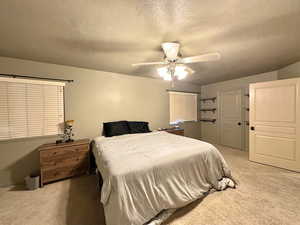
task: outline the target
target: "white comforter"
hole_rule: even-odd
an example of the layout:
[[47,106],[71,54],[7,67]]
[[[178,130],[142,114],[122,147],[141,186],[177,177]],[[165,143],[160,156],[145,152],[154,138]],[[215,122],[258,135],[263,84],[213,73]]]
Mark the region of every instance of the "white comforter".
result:
[[106,221],[106,225],[141,225],[145,223],[155,216],[164,209],[179,208],[203,196],[212,188],[219,190],[224,189],[225,185],[223,177],[231,178],[230,171],[222,156],[216,148],[210,144],[198,140],[162,132],[151,132],[153,133],[123,135],[110,138],[99,137],[94,139],[95,143],[93,150],[96,160],[97,166],[103,178],[103,184],[101,196],[101,200],[104,206]]

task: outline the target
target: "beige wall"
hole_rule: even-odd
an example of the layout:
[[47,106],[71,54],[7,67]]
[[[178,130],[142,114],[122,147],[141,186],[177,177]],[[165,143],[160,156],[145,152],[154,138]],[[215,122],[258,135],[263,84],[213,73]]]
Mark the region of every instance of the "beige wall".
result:
[[[169,101],[166,89],[170,89],[170,84],[162,80],[129,76],[66,66],[28,61],[10,58],[0,57],[0,73],[10,73],[68,79],[75,79],[74,83],[67,84],[65,91],[66,119],[74,119],[75,123],[74,128],[75,138],[92,138],[100,134],[102,127],[102,122],[107,121],[124,120],[137,120],[150,121],[150,129],[156,129],[160,127],[168,127],[169,117]],[[23,177],[33,171],[38,170],[38,155],[36,148],[42,143],[54,141],[57,137],[44,137],[42,138],[33,138],[4,141],[0,141],[0,186],[23,182]],[[187,135],[193,137],[200,138],[200,123],[189,123],[184,125]],[[200,86],[196,85],[181,83],[176,85],[174,89],[179,90],[194,91],[200,92]]]
[[[252,83],[267,81],[276,80],[277,78],[277,71],[265,73],[246,77],[239,79],[232,80],[201,86],[201,98],[211,97],[215,97],[219,95],[217,94],[222,91],[226,91],[238,89],[242,89],[243,95],[249,91],[249,84]],[[219,116],[217,111],[215,115],[211,114],[212,115],[205,114],[206,117],[215,116],[217,120],[215,124],[211,123],[201,123],[201,131],[202,139],[209,142],[215,143],[219,143],[220,137],[220,123]],[[248,97],[243,97],[242,102],[243,108],[247,106]],[[248,113],[244,112],[243,118],[246,122],[248,119]],[[219,103],[217,99],[213,106],[218,108]],[[246,125],[245,128],[249,128]],[[245,140],[246,138],[243,136]]]
[[284,79],[300,77],[300,62],[296,62],[296,63],[290,65],[279,70],[278,71],[278,79]]

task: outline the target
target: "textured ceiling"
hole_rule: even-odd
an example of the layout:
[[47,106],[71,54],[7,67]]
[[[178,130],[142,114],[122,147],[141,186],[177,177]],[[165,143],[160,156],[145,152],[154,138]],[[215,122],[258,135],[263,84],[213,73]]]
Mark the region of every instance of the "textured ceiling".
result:
[[190,64],[196,72],[185,80],[196,83],[205,84],[270,71],[300,60],[300,0],[251,0],[247,1],[235,0],[89,0],[38,0],[0,0],[0,25],[1,29],[0,46],[0,55],[5,56],[101,70],[139,76],[158,77],[154,66],[136,68],[131,66],[132,63],[161,60],[163,56],[159,45],[164,41],[179,41],[182,47],[181,54],[185,57],[216,51],[221,53],[222,60],[214,62]]

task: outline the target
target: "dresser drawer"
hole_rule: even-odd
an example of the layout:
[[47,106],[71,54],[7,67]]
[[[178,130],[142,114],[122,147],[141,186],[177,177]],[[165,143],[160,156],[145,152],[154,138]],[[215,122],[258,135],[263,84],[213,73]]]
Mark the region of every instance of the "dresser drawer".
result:
[[74,166],[82,164],[87,163],[88,159],[88,155],[87,153],[85,154],[81,154],[76,157],[70,157],[56,158],[56,160],[49,160],[41,161],[41,168],[44,170],[49,170],[58,168],[68,166]]
[[50,182],[53,181],[70,177],[82,174],[86,172],[88,168],[88,163],[81,163],[76,166],[72,165],[74,166],[65,167],[42,171],[43,175],[43,179],[44,183]]
[[43,165],[47,165],[49,163],[55,163],[57,164],[64,161],[68,161],[78,159],[85,158],[89,156],[89,153],[87,152],[73,152],[68,154],[53,155],[55,156],[45,157],[40,157],[40,164]]
[[51,160],[59,159],[67,157],[67,158],[74,157],[81,155],[89,154],[88,153],[88,146],[86,145],[80,145],[76,146],[64,147],[59,147],[51,149],[49,149],[45,151],[40,151],[40,158],[42,162],[53,161]]

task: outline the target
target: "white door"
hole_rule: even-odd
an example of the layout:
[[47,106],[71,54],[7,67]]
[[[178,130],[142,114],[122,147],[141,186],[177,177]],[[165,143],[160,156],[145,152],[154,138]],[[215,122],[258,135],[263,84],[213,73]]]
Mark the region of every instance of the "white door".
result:
[[242,123],[241,102],[242,90],[234,90],[232,91],[220,92],[220,112],[219,116],[220,120],[220,143],[225,146],[227,146],[238,149],[242,149],[242,128],[243,124]]
[[297,171],[300,171],[300,130],[299,132],[300,122],[299,89],[300,79],[290,79],[286,80],[282,80],[253,84],[250,85],[250,146],[249,157],[251,161],[262,163],[275,166]]

